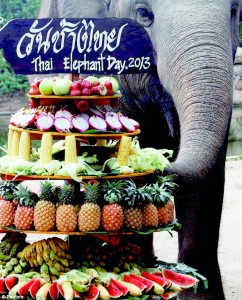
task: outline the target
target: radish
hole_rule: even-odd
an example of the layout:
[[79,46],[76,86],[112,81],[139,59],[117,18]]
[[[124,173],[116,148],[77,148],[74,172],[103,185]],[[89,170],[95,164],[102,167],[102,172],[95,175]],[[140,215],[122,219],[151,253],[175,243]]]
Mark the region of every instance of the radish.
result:
[[48,113],[49,114],[45,113],[41,113],[43,114],[39,115],[36,121],[36,125],[38,129],[38,130],[43,131],[47,131],[53,126],[54,122],[54,116],[52,114]]
[[71,122],[73,116],[72,116],[71,112],[70,112],[66,109],[64,108],[59,109],[58,111],[56,111],[55,115],[55,119],[60,117],[64,117],[66,118]]
[[107,124],[104,119],[98,116],[95,115],[89,118],[89,125],[93,128],[99,130],[101,130],[106,131],[107,125]]
[[71,127],[72,129],[72,124],[70,120],[68,118],[64,117],[56,117],[54,121],[54,125],[57,131],[60,132],[70,132]]
[[130,121],[128,117],[124,116],[121,113],[119,116],[119,120],[125,129],[129,132],[134,132],[136,129],[134,125]]
[[119,119],[116,115],[116,113],[109,112],[104,115],[106,116],[105,120],[107,124],[110,128],[111,129],[116,130],[120,130],[122,127],[122,125]]
[[75,117],[72,120],[73,127],[81,132],[83,132],[87,130],[88,130],[89,126],[88,120],[87,120],[79,115]]

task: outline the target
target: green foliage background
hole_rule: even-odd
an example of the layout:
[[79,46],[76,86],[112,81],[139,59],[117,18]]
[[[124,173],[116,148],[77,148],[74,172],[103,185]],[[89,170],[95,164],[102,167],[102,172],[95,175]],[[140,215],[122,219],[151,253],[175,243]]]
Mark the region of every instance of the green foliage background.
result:
[[[12,19],[19,18],[35,18],[37,18],[41,0],[0,0],[0,16],[4,21],[0,24],[0,28]],[[0,95],[6,94],[10,94],[18,90],[22,90],[27,91],[29,87],[27,78],[26,76],[14,74],[11,68],[4,58],[2,52],[0,52]]]

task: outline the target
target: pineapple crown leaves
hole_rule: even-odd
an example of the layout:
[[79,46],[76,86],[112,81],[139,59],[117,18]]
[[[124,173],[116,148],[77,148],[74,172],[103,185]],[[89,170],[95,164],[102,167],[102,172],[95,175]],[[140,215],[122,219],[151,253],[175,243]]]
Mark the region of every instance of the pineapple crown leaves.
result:
[[54,203],[56,203],[58,198],[59,188],[60,187],[54,186],[54,184],[49,180],[43,180],[45,181],[40,181],[40,192],[39,199],[41,200],[45,200]]
[[158,185],[160,184],[157,182],[153,184],[151,184],[151,195],[153,202],[154,203],[162,206],[166,204],[167,202],[171,197],[171,191],[166,189],[166,187],[162,185]]
[[29,188],[24,186],[25,185],[19,184],[18,189],[14,194],[19,206],[25,206],[34,207],[36,204],[38,200],[38,197],[36,193],[32,192]]
[[15,199],[15,193],[17,190],[17,188],[16,183],[15,183],[11,181],[4,181],[0,183],[0,196],[5,200],[6,200],[10,201]]
[[126,186],[126,182],[121,180],[111,182],[107,180],[104,185],[102,190],[104,194],[104,197],[103,195],[105,202],[106,202],[110,204],[115,203],[120,203],[125,191]]
[[95,203],[97,203],[101,195],[101,187],[99,182],[95,181],[96,182],[89,182],[84,185],[84,198],[86,202]]
[[136,207],[143,204],[145,201],[145,197],[147,197],[147,196],[143,191],[142,189],[137,187],[136,183],[131,179],[126,181],[126,187],[123,199],[124,201],[124,206],[128,208],[135,207]]
[[63,205],[65,204],[69,205],[68,204],[74,205],[75,199],[75,190],[74,185],[69,184],[65,184],[66,185],[62,185],[64,186],[60,188],[58,195],[58,203]]
[[174,179],[174,175],[172,174],[169,175],[165,176],[157,176],[157,183],[162,186],[168,191],[169,191],[171,195],[172,194],[177,186],[179,186],[173,181]]

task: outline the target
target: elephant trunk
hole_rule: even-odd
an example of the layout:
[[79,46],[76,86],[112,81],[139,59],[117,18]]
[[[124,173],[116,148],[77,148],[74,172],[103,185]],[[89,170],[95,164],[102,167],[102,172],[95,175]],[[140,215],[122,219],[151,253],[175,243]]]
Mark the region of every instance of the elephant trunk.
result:
[[[165,44],[169,46],[165,49],[158,49],[157,54],[157,63],[159,76],[165,87],[173,98],[178,113],[180,125],[180,147],[175,161],[172,165],[172,171],[184,178],[202,179],[204,180],[211,171],[222,152],[225,154],[226,148],[225,144],[227,132],[224,128],[229,128],[232,103],[232,54],[231,41],[228,39],[230,27],[228,22],[221,22],[222,17],[229,19],[226,15],[220,15],[218,19],[214,18],[214,22],[210,24],[206,21],[202,20],[202,24],[197,24],[190,25],[185,22],[176,27],[180,29],[176,37],[168,29],[169,41]],[[163,51],[163,56],[158,52]]]

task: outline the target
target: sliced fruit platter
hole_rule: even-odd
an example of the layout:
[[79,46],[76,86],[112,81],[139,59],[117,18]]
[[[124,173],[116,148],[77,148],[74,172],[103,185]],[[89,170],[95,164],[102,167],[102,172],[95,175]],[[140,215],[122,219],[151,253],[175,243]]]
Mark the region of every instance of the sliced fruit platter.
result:
[[[0,244],[0,261],[1,265],[0,292],[3,297],[17,299],[20,297],[24,298],[41,300],[44,299],[64,299],[69,300],[79,298],[88,300],[118,298],[126,299],[132,297],[156,296],[165,299],[170,299],[186,289],[197,287],[198,283],[204,279],[196,270],[182,264],[182,268],[178,269],[180,264],[162,265],[157,261],[152,267],[129,262],[130,251],[121,252],[123,262],[121,267],[115,267],[113,264],[113,270],[109,270],[102,266],[87,266],[86,262],[92,262],[87,256],[84,260],[77,262],[73,256],[66,241],[58,237],[53,237],[46,239],[41,239],[32,243],[26,242],[26,235],[22,234],[18,234],[12,235],[6,234],[3,238]],[[138,245],[132,244],[132,248],[137,252],[140,248]],[[86,251],[92,244],[85,244]],[[122,249],[124,247],[116,247],[116,252]],[[114,247],[106,243],[104,247]],[[89,249],[89,257],[92,254]]]
[[[179,229],[179,225],[175,219],[174,212],[174,206],[172,198],[173,191],[176,185],[172,180],[171,176],[161,176],[157,175],[155,181],[141,185],[136,183],[130,179],[110,181],[106,180],[102,183],[95,180],[81,183],[81,191],[77,193],[73,184],[64,184],[58,185],[49,180],[40,181],[38,187],[36,184],[33,192],[26,184],[9,181],[2,181],[0,187],[0,228],[11,230],[34,230],[42,232],[55,231],[65,233],[69,233],[77,231],[84,233],[106,233],[131,232],[150,233],[161,227],[165,230]],[[39,189],[38,193],[35,189]]]

